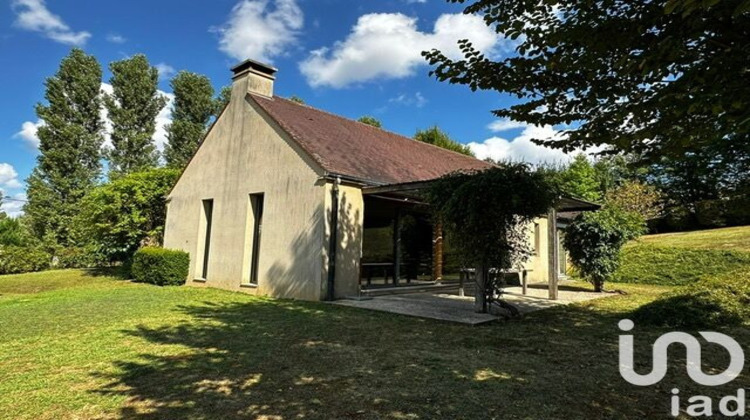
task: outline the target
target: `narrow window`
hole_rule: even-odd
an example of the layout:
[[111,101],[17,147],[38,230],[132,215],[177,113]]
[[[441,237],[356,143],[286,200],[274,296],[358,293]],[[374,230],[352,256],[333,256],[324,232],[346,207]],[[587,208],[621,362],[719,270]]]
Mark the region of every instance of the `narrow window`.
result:
[[264,201],[264,194],[250,194],[250,204],[254,223],[253,225],[251,258],[250,265],[250,283],[257,285],[258,281],[259,263],[260,245],[262,233],[262,224]]
[[539,255],[540,249],[540,235],[541,237],[540,227],[539,223],[534,223],[533,240],[533,249],[534,255]]
[[[200,278],[204,280],[207,279],[210,250],[210,246],[212,223],[213,203],[212,199],[202,200],[202,214],[200,230],[202,237],[199,238],[199,246],[202,246],[202,259],[199,260],[201,264],[200,269],[195,271],[200,273],[201,277]],[[201,255],[200,251],[197,255]]]

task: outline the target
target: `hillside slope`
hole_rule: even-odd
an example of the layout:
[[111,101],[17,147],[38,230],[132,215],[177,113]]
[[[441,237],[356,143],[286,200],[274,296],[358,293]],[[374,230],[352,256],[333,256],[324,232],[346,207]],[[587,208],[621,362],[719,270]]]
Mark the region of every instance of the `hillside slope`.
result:
[[745,269],[750,268],[750,226],[699,231],[645,236],[628,244],[623,250],[621,266],[613,278],[614,282],[668,285],[682,285],[691,284],[704,277],[722,275]]

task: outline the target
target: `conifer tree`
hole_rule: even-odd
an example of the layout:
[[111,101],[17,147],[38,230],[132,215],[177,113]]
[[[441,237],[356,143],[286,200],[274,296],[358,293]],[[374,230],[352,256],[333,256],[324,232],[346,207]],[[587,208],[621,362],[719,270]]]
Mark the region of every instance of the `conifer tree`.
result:
[[156,127],[156,117],[167,102],[167,98],[158,92],[158,70],[150,65],[146,57],[140,53],[132,57],[111,63],[109,67],[112,73],[110,83],[114,92],[103,97],[112,125],[112,148],[108,154],[111,174],[118,176],[147,169],[157,166],[159,157],[153,138]]
[[38,238],[46,238],[60,245],[71,245],[70,227],[72,219],[79,209],[79,201],[96,184],[101,171],[101,157],[100,150],[103,140],[103,123],[100,116],[101,102],[100,94],[102,73],[101,68],[95,57],[88,55],[75,47],[62,61],[56,74],[46,80],[45,104],[37,104],[36,113],[43,123],[36,132],[40,141],[37,165],[28,179],[28,201],[23,209],[30,219],[32,230]]
[[215,111],[216,103],[213,97],[214,91],[209,79],[205,76],[181,70],[171,81],[171,85],[174,96],[174,105],[172,113],[172,122],[167,128],[168,142],[164,151],[164,156],[168,167],[175,168],[183,168],[194,153],[206,132],[206,127]]

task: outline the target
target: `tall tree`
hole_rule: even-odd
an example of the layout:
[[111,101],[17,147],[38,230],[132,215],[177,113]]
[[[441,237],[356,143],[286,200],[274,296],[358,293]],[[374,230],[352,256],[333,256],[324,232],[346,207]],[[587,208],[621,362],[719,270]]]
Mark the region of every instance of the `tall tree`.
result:
[[31,221],[31,227],[38,238],[46,237],[61,245],[69,245],[71,241],[70,229],[72,217],[78,212],[81,199],[96,183],[101,171],[100,150],[103,140],[103,123],[100,116],[101,102],[100,94],[102,73],[101,68],[95,57],[85,54],[81,49],[73,49],[62,61],[56,74],[45,81],[45,97],[47,104],[36,105],[36,112],[42,123],[37,132],[40,141],[37,165],[28,180],[28,201],[24,208]]
[[146,57],[140,53],[130,58],[110,63],[112,94],[105,95],[104,102],[112,122],[112,131],[111,136],[113,148],[109,152],[110,171],[116,175],[126,174],[156,166],[158,162],[158,154],[153,139],[156,126],[156,117],[168,100],[158,92],[158,70],[150,65]]
[[521,98],[519,103],[493,112],[498,116],[537,125],[567,125],[565,139],[535,139],[542,143],[565,150],[601,145],[620,151],[636,153],[650,159],[668,155],[677,157],[715,143],[746,144],[750,142],[750,41],[750,0],[697,1],[681,0],[631,1],[605,0],[594,2],[579,0],[448,0],[455,3],[467,3],[466,13],[477,14],[500,35],[515,41],[515,54],[506,55],[498,61],[474,48],[468,39],[459,42],[463,58],[455,60],[436,50],[422,53],[433,66],[433,73],[440,80],[467,85],[473,90],[494,90]]
[[592,164],[584,154],[578,154],[561,174],[561,186],[563,191],[576,197],[592,201],[598,201],[602,199],[601,184],[597,176],[597,171]]
[[167,166],[174,168],[183,168],[194,153],[206,131],[206,127],[216,109],[216,103],[213,97],[214,91],[209,79],[205,76],[181,70],[171,81],[171,85],[174,96],[174,104],[172,112],[172,122],[167,128],[168,143],[165,147],[164,154]]
[[469,147],[458,142],[450,138],[448,134],[436,126],[423,130],[418,130],[414,136],[415,140],[430,144],[449,150],[470,156],[475,156]]

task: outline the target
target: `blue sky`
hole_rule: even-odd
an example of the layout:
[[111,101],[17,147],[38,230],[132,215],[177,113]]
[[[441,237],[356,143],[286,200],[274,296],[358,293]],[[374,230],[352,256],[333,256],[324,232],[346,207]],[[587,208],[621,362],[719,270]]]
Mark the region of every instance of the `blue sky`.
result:
[[[0,189],[8,196],[23,200],[24,181],[36,163],[34,104],[43,100],[45,78],[54,74],[62,57],[75,45],[96,56],[104,68],[104,83],[109,79],[108,63],[142,52],[161,70],[160,90],[169,95],[169,76],[183,69],[208,75],[217,89],[229,83],[229,67],[247,57],[271,63],[279,69],[274,93],[281,96],[298,95],[310,105],[352,118],[370,114],[383,121],[384,128],[411,137],[417,129],[437,124],[457,140],[470,145],[480,157],[521,159],[534,162],[567,159],[562,153],[532,145],[528,138],[555,135],[551,127],[534,127],[495,118],[489,111],[511,103],[511,98],[491,92],[471,92],[468,88],[441,83],[428,76],[429,68],[418,52],[434,47],[456,54],[455,40],[467,37],[488,54],[499,57],[512,51],[512,44],[491,32],[478,17],[461,15],[462,7],[439,0],[216,0],[210,1],[138,0],[111,2],[96,0],[6,0],[0,9],[0,110]],[[7,201],[3,209],[17,215],[22,201]],[[168,107],[158,118],[161,126],[169,121]],[[155,135],[158,144],[164,143],[163,129]]]

